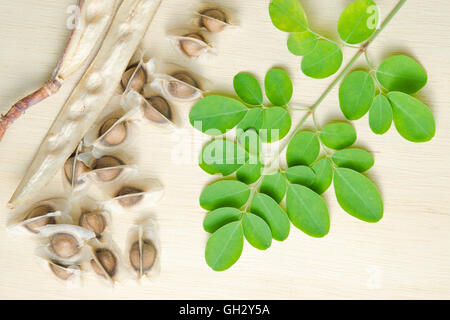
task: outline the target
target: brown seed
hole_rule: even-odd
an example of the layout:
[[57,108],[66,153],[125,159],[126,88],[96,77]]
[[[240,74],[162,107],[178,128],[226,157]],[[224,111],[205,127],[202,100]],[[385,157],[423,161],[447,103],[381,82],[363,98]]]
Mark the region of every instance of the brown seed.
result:
[[[131,207],[137,204],[143,199],[143,196],[144,195],[140,194],[138,195],[125,197],[118,199],[119,204],[123,207]],[[117,197],[134,194],[142,193],[144,191],[142,190],[137,188],[125,186],[120,189],[116,196]]]
[[95,233],[97,238],[101,238],[101,234],[103,233],[105,229],[107,224],[104,215],[99,212],[86,212],[81,215],[79,221],[79,225],[84,228]]
[[135,73],[137,66],[138,65],[131,65],[133,66],[129,66],[123,75],[121,83],[123,89],[125,90],[130,81],[130,79],[133,75],[134,72],[135,74],[131,81],[130,88],[138,92],[142,91],[147,79],[147,76],[145,70],[141,67],[140,66],[139,70]]
[[54,262],[49,262],[49,266],[52,272],[59,278],[63,280],[67,280],[68,279],[74,274],[73,270],[68,269],[68,267],[57,263],[53,261]]
[[222,11],[218,9],[208,9],[202,12],[201,13],[202,17],[201,15],[200,26],[205,27],[208,31],[216,33],[223,31],[223,30],[226,26],[227,20],[226,14]]
[[57,233],[51,237],[50,244],[51,242],[51,247],[55,254],[62,258],[69,258],[75,255],[80,252],[80,244],[74,236],[67,233]]
[[132,266],[136,271],[140,272],[142,265],[142,272],[145,273],[149,271],[153,266],[156,256],[156,249],[152,243],[148,240],[144,240],[142,243],[142,255],[139,249],[139,241],[137,241],[131,246],[130,251],[130,262]]
[[[95,161],[94,170],[100,170],[95,173],[99,179],[105,182],[111,181],[115,179],[120,175],[123,170],[122,168],[114,168],[125,164],[119,159],[115,157],[111,156],[103,156],[103,157]],[[106,169],[110,167],[112,169]]]
[[[37,219],[31,222],[25,223],[25,227],[30,231],[37,234],[39,231],[38,229],[45,226],[49,224],[56,224],[56,221],[54,217],[44,217],[40,219]],[[25,219],[25,221],[31,219],[43,216],[51,212],[55,212],[55,209],[48,205],[42,205],[35,208],[29,213]]]
[[171,95],[178,98],[185,99],[193,96],[196,92],[195,88],[199,87],[198,83],[186,72],[177,72],[172,75],[172,77],[180,81],[170,81],[168,85],[168,90]]
[[99,137],[103,136],[102,141],[106,146],[115,146],[120,144],[126,140],[127,136],[127,122],[123,121],[117,124],[118,118],[111,118],[104,123],[101,127],[99,133]]
[[189,57],[198,57],[201,55],[204,48],[206,44],[205,40],[201,35],[196,33],[191,33],[193,34],[188,34],[183,37],[188,38],[199,40],[202,42],[188,39],[184,39],[180,41],[180,46],[183,52]]
[[[163,97],[159,96],[153,96],[147,99],[151,106],[164,116],[167,119],[171,120],[172,114],[170,106],[167,101]],[[152,121],[161,123],[167,121],[156,112],[149,107],[144,108],[144,116],[148,119]]]
[[81,179],[79,179],[80,175],[81,175],[90,171],[90,169],[81,161],[77,160],[75,166],[75,174],[73,174],[73,170],[74,162],[75,157],[70,157],[66,162],[64,166],[64,169],[66,178],[71,185],[72,183],[72,177],[76,178],[75,179],[75,185],[80,185],[84,183],[85,181]]
[[[91,266],[98,275],[105,277],[105,271],[109,277],[113,277],[115,275],[117,266],[117,260],[114,254],[108,249],[101,248],[95,250],[95,254],[97,261],[93,258],[90,262]],[[100,265],[96,262],[99,261]]]

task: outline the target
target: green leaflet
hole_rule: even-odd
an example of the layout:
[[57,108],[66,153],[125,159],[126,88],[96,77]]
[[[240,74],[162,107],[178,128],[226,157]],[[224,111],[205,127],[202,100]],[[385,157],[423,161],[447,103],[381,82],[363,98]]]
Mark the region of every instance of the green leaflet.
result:
[[224,226],[217,230],[208,240],[205,251],[205,256],[207,264],[215,271],[222,271],[227,269],[237,262],[237,261],[241,255],[243,248],[243,229],[240,221],[235,221]]
[[[244,132],[237,132],[237,138],[239,145],[252,155],[254,155],[258,156],[260,153],[262,147],[260,138],[258,134],[255,130],[251,129],[248,130]],[[256,161],[252,162],[256,164]]]
[[327,158],[323,158],[318,161],[312,168],[315,174],[315,178],[314,182],[310,188],[319,194],[323,194],[330,186],[332,182],[333,174],[333,169],[331,161]]
[[273,174],[265,176],[262,181],[260,188],[260,192],[265,194],[271,197],[278,203],[282,201],[286,192],[287,184],[286,178],[280,173],[278,172]]
[[276,106],[284,106],[288,104],[292,97],[293,91],[293,87],[292,82],[288,74],[283,69],[277,68],[273,68],[266,74],[265,81],[265,87],[266,95],[272,104]]
[[377,222],[383,217],[383,203],[380,195],[374,184],[365,176],[353,170],[345,168],[336,168],[334,175],[334,184],[336,196],[339,204],[349,214],[361,220],[368,222]]
[[322,197],[313,191],[306,187],[301,185],[291,184],[288,188],[286,200],[286,207],[289,218],[295,226],[307,234],[313,237],[323,237],[329,232],[330,224],[330,219],[328,209]]
[[306,166],[293,166],[295,167],[290,167],[286,172],[286,176],[289,182],[293,184],[297,184],[309,187],[314,183],[316,176],[314,172],[310,167]]
[[234,77],[233,83],[235,91],[240,98],[246,103],[250,105],[261,105],[263,102],[263,96],[261,88],[257,79],[252,75],[248,73],[241,72]]
[[309,53],[303,57],[302,61],[301,68],[304,74],[312,78],[320,79],[329,77],[338,71],[342,63],[343,57],[342,51],[335,43],[325,40],[319,40],[317,44],[313,50]]
[[427,74],[423,67],[413,59],[407,56],[401,55],[397,55],[384,60],[377,70],[376,76],[381,85],[389,91],[398,91],[410,94],[415,93],[425,86],[427,82]]
[[245,116],[242,120],[238,125],[238,129],[243,129],[241,130],[246,131],[249,129],[253,129],[257,131],[259,131],[261,128],[263,124],[264,117],[264,113],[262,109],[260,108],[251,108],[253,109],[249,109]]
[[242,224],[245,237],[250,244],[256,248],[261,250],[265,250],[271,246],[272,240],[272,234],[269,225],[260,217],[254,214],[250,213],[244,214]]
[[354,71],[345,78],[342,82],[339,89],[339,96],[340,108],[347,119],[352,120],[358,120],[366,114],[370,108],[373,102],[375,94],[375,84],[370,74],[364,71]]
[[368,40],[370,36],[374,33],[378,25],[379,15],[378,8],[375,2],[371,0],[356,0],[346,7],[346,8],[341,15],[338,24],[338,33],[343,41],[350,44],[358,44]]
[[203,222],[203,227],[205,231],[209,233],[213,233],[220,228],[225,225],[234,221],[237,221],[241,219],[241,211],[235,208],[227,207],[223,207],[225,208],[220,208],[213,211],[207,214]]
[[308,30],[308,23],[306,15],[302,7],[300,2],[297,0],[271,0],[269,7],[269,11],[272,22],[276,28],[282,31],[289,32],[302,32]]
[[245,184],[241,182],[233,180],[222,180],[214,183],[206,187],[203,191],[200,196],[200,203],[201,207],[207,210],[214,210],[218,208],[224,207],[228,207],[241,208],[248,200],[250,195],[250,191],[249,187]]
[[288,217],[281,207],[270,197],[267,194],[257,193],[252,200],[250,208],[251,212],[259,216],[265,220],[270,227],[273,239],[280,241],[284,240],[288,237],[290,229],[290,225]]
[[356,132],[352,125],[346,122],[329,123],[322,129],[320,134],[320,138],[324,145],[332,149],[339,150],[351,146],[356,140]]
[[244,183],[248,184],[252,184],[256,182],[261,176],[264,165],[260,163],[252,164],[247,163],[240,168],[239,169],[236,173],[236,176],[238,180]]
[[352,169],[359,172],[364,172],[371,168],[374,164],[374,159],[370,153],[365,150],[356,148],[352,148],[350,149],[346,149],[335,152],[332,157],[333,161],[337,166]]
[[398,132],[406,139],[413,142],[425,142],[431,140],[435,134],[435,121],[433,115],[428,107],[420,101],[411,96],[401,92],[389,92],[388,97],[393,109],[393,117],[395,126]]
[[248,110],[248,108],[239,101],[231,98],[220,96],[208,96],[197,102],[191,110],[189,116],[191,125],[202,132],[209,135],[214,136],[220,135],[235,127],[244,117]]
[[261,141],[268,143],[278,141],[286,136],[290,130],[292,122],[291,117],[288,111],[281,107],[272,107],[264,110],[264,119],[261,132],[260,130]]
[[388,99],[382,94],[376,96],[370,109],[369,114],[369,124],[372,131],[376,134],[383,134],[387,132],[392,125],[393,117],[393,111]]
[[220,173],[224,176],[228,176],[237,170],[246,163],[249,158],[248,152],[241,146],[231,141],[224,139],[218,139],[212,141],[205,145],[200,156],[200,167],[208,173],[213,174]]
[[304,31],[306,32],[296,33],[290,34],[287,44],[289,51],[293,54],[299,56],[303,56],[311,52],[316,46],[318,42],[317,36],[313,33],[309,31]]
[[289,167],[299,165],[308,165],[308,166],[316,160],[320,152],[320,144],[318,139],[313,133],[308,131],[304,131],[297,134],[290,142],[287,149],[286,156],[287,163]]

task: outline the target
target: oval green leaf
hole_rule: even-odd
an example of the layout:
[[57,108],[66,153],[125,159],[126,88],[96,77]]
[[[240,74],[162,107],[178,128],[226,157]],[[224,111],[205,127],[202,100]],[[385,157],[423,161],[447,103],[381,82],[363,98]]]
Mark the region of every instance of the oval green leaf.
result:
[[282,31],[289,32],[302,32],[308,30],[308,23],[306,15],[299,1],[297,0],[271,0],[269,7],[269,11],[272,22],[276,28]]
[[361,220],[368,222],[377,222],[383,217],[383,203],[380,195],[374,184],[365,176],[351,169],[343,168],[336,168],[334,175],[334,184],[337,201],[344,210],[351,215]]
[[357,137],[356,132],[352,125],[348,123],[344,122],[338,122],[336,123],[331,123],[322,128],[320,135],[320,138],[324,145],[332,149],[339,150],[350,146],[355,142]]
[[260,217],[254,214],[250,213],[246,213],[243,218],[242,224],[245,237],[250,244],[256,248],[261,250],[265,250],[271,246],[272,240],[272,235],[271,230],[268,224]]
[[235,127],[244,117],[249,109],[239,101],[231,98],[220,96],[208,96],[197,102],[191,110],[189,116],[191,125],[198,130],[209,135],[214,136],[220,135]]
[[292,97],[293,91],[293,87],[292,82],[288,74],[283,69],[277,68],[273,68],[266,74],[265,81],[265,88],[266,94],[271,103],[277,106],[284,106],[288,104]]
[[263,102],[263,96],[261,88],[259,83],[257,79],[251,74],[242,72],[236,75],[233,82],[234,88],[238,96],[246,103],[250,105],[261,105]]
[[233,180],[222,180],[214,183],[206,187],[203,191],[200,196],[200,203],[201,207],[207,210],[214,210],[223,207],[227,207],[240,208],[246,203],[249,198],[250,194],[250,190],[248,186],[241,182]]
[[370,153],[365,150],[357,148],[353,148],[349,149],[346,149],[335,152],[332,157],[333,161],[337,166],[352,169],[359,172],[364,172],[371,168],[374,164],[374,158]]
[[326,78],[332,75],[338,71],[341,65],[343,60],[343,56],[342,51],[335,43],[325,40],[319,40],[317,44],[313,50],[302,58],[301,68],[304,74],[312,78],[321,79]]
[[241,146],[231,141],[224,139],[218,139],[212,141],[205,145],[200,155],[200,167],[208,173],[216,174],[220,172],[223,176],[227,176],[233,173],[245,164],[249,158],[248,152]]
[[432,113],[428,107],[420,101],[411,96],[401,92],[390,92],[387,97],[391,103],[393,111],[393,117],[395,126],[398,132],[406,139],[413,142],[425,142],[430,140],[434,137],[436,128],[435,127],[435,121]]
[[273,174],[265,176],[262,181],[260,188],[260,192],[265,194],[271,197],[278,203],[282,201],[284,197],[287,187],[287,183],[286,179],[283,174],[278,172]]
[[291,128],[292,122],[291,117],[288,111],[281,107],[272,107],[264,110],[264,119],[262,127],[260,131],[260,135],[262,142],[269,143],[277,141],[285,137],[289,132]]
[[308,131],[303,131],[293,137],[288,146],[286,156],[287,163],[289,167],[299,165],[306,165],[308,166],[314,162],[317,158],[320,152],[320,144],[318,138],[312,132]]
[[316,163],[312,168],[315,174],[315,179],[313,184],[310,188],[319,194],[323,194],[330,186],[332,182],[333,174],[333,169],[331,161],[327,158],[323,158]]
[[393,111],[388,99],[383,95],[380,94],[375,98],[371,107],[369,111],[369,124],[372,131],[376,134],[383,134],[387,132],[390,128],[392,124],[393,118]]
[[303,56],[311,52],[316,46],[318,42],[317,36],[313,33],[309,31],[304,31],[306,32],[296,33],[290,34],[287,44],[289,51],[293,54],[297,56]]
[[370,74],[364,71],[355,71],[346,77],[342,82],[339,89],[339,96],[340,108],[347,119],[352,120],[358,120],[366,114],[372,105],[375,95],[375,84],[373,79]]
[[251,129],[248,130],[244,132],[240,131],[242,130],[237,130],[237,138],[239,145],[252,155],[256,155],[257,156],[260,154],[262,146],[261,144],[261,140],[258,134],[255,130]]
[[217,230],[208,240],[205,251],[205,256],[207,264],[215,271],[223,271],[235,264],[240,257],[243,249],[243,229],[240,220],[226,225]]
[[306,166],[293,166],[295,167],[290,167],[286,172],[286,176],[289,182],[293,184],[297,184],[309,187],[314,183],[316,177],[314,172],[310,167]]
[[289,218],[283,210],[272,198],[265,194],[257,193],[254,197],[251,203],[251,212],[259,216],[265,220],[270,227],[273,239],[281,241],[285,240],[289,235],[290,227]]
[[407,56],[401,55],[397,55],[384,60],[378,69],[376,75],[381,85],[389,91],[398,91],[410,94],[417,92],[427,84],[427,73],[421,65],[413,59]]
[[378,25],[379,15],[378,7],[374,1],[370,0],[356,0],[346,7],[346,8],[341,15],[338,24],[338,33],[343,41],[350,44],[359,44],[369,39],[371,35],[375,32]]
[[260,108],[252,108],[250,109],[249,109],[244,118],[240,121],[238,125],[238,129],[245,131],[249,129],[253,129],[257,131],[259,131],[261,128],[263,124],[264,117],[264,113],[262,109]]
[[287,214],[294,225],[305,233],[313,237],[323,237],[329,232],[330,224],[330,219],[328,209],[322,197],[310,189],[304,186],[293,184],[289,186],[287,193],[286,204]]
[[213,233],[220,228],[227,224],[241,219],[241,211],[235,208],[227,207],[223,207],[225,208],[220,208],[213,211],[207,214],[203,222],[203,227],[205,231],[209,233]]
[[264,165],[260,163],[252,164],[248,163],[244,165],[236,172],[236,176],[238,180],[244,183],[248,184],[252,184],[258,180],[261,176]]

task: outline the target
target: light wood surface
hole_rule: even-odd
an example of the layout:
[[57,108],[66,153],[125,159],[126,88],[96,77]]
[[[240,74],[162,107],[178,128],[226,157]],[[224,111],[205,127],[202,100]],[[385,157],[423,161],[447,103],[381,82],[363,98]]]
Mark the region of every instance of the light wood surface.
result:
[[[437,133],[434,141],[424,144],[414,144],[404,141],[393,129],[381,138],[369,132],[367,116],[355,123],[358,133],[358,145],[365,147],[375,155],[376,165],[368,174],[378,185],[384,198],[385,216],[378,224],[368,224],[357,220],[342,211],[337,204],[332,189],[325,193],[332,220],[330,235],[322,239],[312,239],[293,227],[290,236],[284,243],[275,242],[267,252],[261,252],[246,244],[240,261],[229,271],[218,273],[211,271],[204,261],[204,248],[207,236],[202,229],[203,210],[198,206],[198,198],[202,188],[213,179],[200,170],[195,162],[198,146],[205,139],[191,128],[187,121],[188,107],[178,106],[176,112],[183,125],[177,134],[150,127],[143,128],[131,152],[137,154],[142,175],[158,177],[165,184],[166,194],[161,203],[151,211],[157,215],[160,228],[162,248],[161,274],[157,279],[139,286],[129,283],[119,283],[114,290],[103,286],[92,274],[87,276],[81,289],[68,289],[40,268],[34,257],[37,241],[27,238],[15,238],[8,235],[5,227],[10,214],[5,205],[19,182],[50,125],[81,74],[75,75],[57,95],[27,112],[7,133],[0,145],[0,298],[63,299],[217,299],[388,298],[450,298],[450,201],[449,184],[450,140],[449,46],[450,30],[450,4],[445,0],[409,1],[371,47],[369,53],[375,64],[393,53],[406,53],[418,59],[428,71],[429,82],[418,96],[432,108],[437,121]],[[289,53],[285,44],[287,35],[272,27],[268,13],[268,0],[224,0],[216,2],[234,9],[234,15],[240,26],[233,32],[225,33],[215,41],[219,54],[215,60],[202,64],[180,60],[165,38],[168,30],[189,25],[192,12],[201,1],[164,0],[143,44],[147,55],[187,66],[211,81],[215,91],[232,93],[232,78],[238,71],[250,71],[262,79],[266,71],[273,66],[281,66],[287,69],[294,80],[294,102],[311,105],[333,79],[313,80],[302,75],[299,69],[300,60]],[[0,112],[4,113],[20,97],[39,87],[50,75],[70,32],[66,27],[67,9],[76,0],[0,0]],[[336,20],[349,0],[302,0],[313,29],[336,39]],[[318,110],[320,123],[341,118],[335,89]],[[114,233],[117,244],[123,249],[128,228],[136,217],[114,217]],[[61,195],[61,183],[59,174],[37,198]],[[386,16],[397,1],[379,0],[382,16]],[[181,145],[191,152],[190,161],[175,161]],[[344,49],[347,61],[353,54],[352,49]]]

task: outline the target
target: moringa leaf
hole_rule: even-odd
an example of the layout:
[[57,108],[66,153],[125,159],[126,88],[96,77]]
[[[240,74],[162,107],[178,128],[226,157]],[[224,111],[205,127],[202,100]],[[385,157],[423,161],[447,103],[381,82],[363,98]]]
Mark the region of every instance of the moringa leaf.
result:
[[252,200],[250,208],[251,212],[259,216],[265,220],[270,227],[273,239],[280,241],[284,240],[288,237],[290,230],[290,225],[288,217],[284,211],[272,198],[265,194],[257,193]]
[[260,163],[252,164],[248,163],[239,168],[240,169],[236,172],[236,176],[238,180],[244,183],[248,184],[252,184],[258,180],[261,176],[264,165]]
[[326,78],[332,75],[338,71],[342,63],[343,57],[342,50],[334,43],[327,40],[319,40],[317,44],[313,50],[309,53],[303,57],[302,61],[301,68],[304,74],[312,78],[321,79]]
[[271,0],[269,7],[269,11],[272,22],[276,28],[282,31],[289,32],[302,32],[308,30],[308,23],[306,15],[302,7],[301,3],[297,0]]
[[208,96],[197,102],[191,110],[189,116],[191,125],[203,133],[213,136],[220,135],[235,127],[244,117],[249,109],[239,101],[231,98],[220,96]]
[[272,240],[272,234],[269,225],[262,218],[257,215],[250,213],[246,213],[243,217],[242,224],[245,237],[250,244],[256,248],[261,250],[265,250],[271,246]]
[[313,33],[309,31],[298,33],[293,33],[289,36],[287,44],[289,51],[293,54],[297,56],[303,56],[311,52],[316,46],[318,42],[318,37]]
[[314,172],[310,167],[306,166],[293,166],[295,167],[290,167],[286,172],[286,176],[289,182],[293,184],[297,184],[309,187],[314,183],[316,177]]
[[252,155],[256,155],[257,157],[260,153],[262,147],[260,138],[258,134],[255,130],[251,129],[248,130],[242,133],[238,131],[237,134],[237,138],[239,145]]
[[261,183],[260,189],[259,191],[271,197],[279,204],[283,199],[286,191],[287,186],[287,182],[285,177],[280,173],[278,172],[273,174],[264,176],[264,177]]
[[338,33],[343,41],[350,44],[358,44],[368,40],[370,36],[374,33],[377,27],[379,18],[379,13],[378,8],[375,2],[371,0],[356,0],[346,7],[346,8],[341,15],[338,24]]
[[206,144],[201,153],[200,158],[200,167],[208,173],[212,172],[212,174],[220,173],[224,176],[228,176],[237,170],[245,164],[249,158],[248,152],[241,146],[231,141],[224,139],[217,139]]
[[352,169],[359,172],[364,172],[371,168],[374,164],[374,158],[370,153],[365,150],[357,148],[353,148],[349,149],[346,149],[335,152],[332,157],[333,161],[337,166]]
[[376,134],[383,134],[387,132],[392,125],[393,117],[393,111],[388,99],[382,94],[376,96],[371,107],[369,111],[369,122],[371,130]]
[[370,74],[364,71],[354,71],[343,80],[339,89],[339,96],[340,108],[347,119],[352,120],[358,120],[366,114],[372,105],[375,95],[375,84],[373,79]]
[[263,96],[261,88],[259,83],[257,79],[252,75],[248,73],[241,72],[235,76],[233,82],[234,88],[238,96],[246,103],[250,105],[255,105],[255,106],[263,104]]
[[262,142],[269,143],[277,141],[283,138],[287,135],[290,130],[292,124],[291,117],[288,111],[281,107],[272,107],[264,110],[264,119],[262,127],[260,131],[260,135]]
[[331,161],[327,158],[323,158],[316,163],[312,168],[315,174],[315,179],[313,184],[310,188],[319,194],[323,194],[329,187],[331,185],[333,176],[333,167]]
[[217,230],[208,240],[205,251],[205,256],[207,264],[215,271],[223,271],[235,264],[240,257],[243,249],[243,230],[241,221],[235,221],[224,226]]
[[413,59],[407,56],[401,55],[397,55],[384,60],[379,67],[376,74],[378,80],[383,87],[389,91],[398,91],[410,94],[417,92],[427,84],[427,73],[421,65]]
[[225,225],[234,221],[240,221],[242,213],[239,209],[228,207],[223,207],[225,208],[220,208],[213,211],[207,214],[203,222],[203,227],[205,231],[209,233],[213,233],[220,228]]
[[328,209],[322,197],[307,187],[295,184],[291,184],[287,190],[286,205],[287,211],[289,218],[295,226],[307,234],[313,237],[323,237],[329,232],[330,224],[330,219]]
[[383,217],[383,203],[380,195],[374,184],[365,176],[351,169],[343,168],[336,168],[334,175],[334,184],[336,196],[339,204],[349,214],[361,220],[368,222],[377,222]]
[[324,145],[332,149],[339,150],[351,146],[356,140],[356,132],[352,125],[346,122],[337,122],[328,124],[322,129],[320,134],[320,138]]
[[410,95],[400,92],[390,92],[387,97],[391,103],[393,111],[393,117],[395,126],[398,132],[406,139],[413,142],[425,142],[430,140],[434,137],[436,128],[435,127],[435,121],[432,113],[428,107],[420,101]]
[[278,68],[274,68],[269,70],[265,78],[265,87],[266,95],[270,101],[272,103],[276,106],[284,106],[288,104],[292,97],[293,91],[293,87],[292,82],[288,74],[282,69]]
[[308,166],[316,160],[320,152],[320,144],[318,138],[312,132],[308,131],[303,131],[294,136],[290,142],[287,149],[286,156],[287,163],[289,167],[300,165],[308,165]]
[[259,108],[252,108],[250,109],[249,109],[245,116],[242,120],[238,125],[238,129],[243,129],[241,130],[246,131],[249,129],[253,129],[257,131],[259,131],[263,125],[264,115],[263,109]]
[[250,190],[248,186],[241,182],[233,180],[222,180],[214,183],[206,187],[203,191],[200,196],[200,203],[201,207],[207,210],[214,210],[223,207],[229,207],[240,208],[246,203],[249,198],[250,194]]

